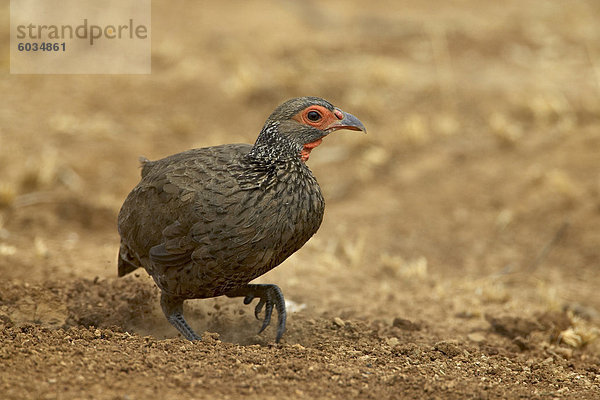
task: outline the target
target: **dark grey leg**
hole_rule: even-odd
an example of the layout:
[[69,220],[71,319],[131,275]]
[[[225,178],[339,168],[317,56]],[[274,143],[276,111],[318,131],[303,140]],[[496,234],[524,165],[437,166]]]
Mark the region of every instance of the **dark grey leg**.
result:
[[244,297],[244,304],[249,304],[256,296],[260,299],[255,308],[255,317],[259,320],[259,315],[265,305],[265,315],[262,326],[259,332],[260,334],[270,323],[274,306],[278,313],[278,319],[276,339],[278,344],[285,330],[286,320],[286,315],[285,302],[283,294],[278,286],[273,284],[249,284],[245,286],[226,293],[227,297]]
[[183,299],[167,295],[163,292],[161,295],[161,307],[168,321],[187,339],[191,341],[200,340],[201,339],[186,322],[183,315]]

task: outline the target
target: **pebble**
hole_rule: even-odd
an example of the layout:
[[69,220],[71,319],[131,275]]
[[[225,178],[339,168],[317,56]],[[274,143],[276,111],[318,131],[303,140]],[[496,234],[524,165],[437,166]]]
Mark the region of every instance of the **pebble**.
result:
[[467,335],[467,338],[472,341],[478,343],[485,341],[485,336],[483,333],[479,332],[474,332]]
[[394,318],[392,325],[397,328],[408,331],[416,331],[421,329],[420,325],[413,322],[409,320],[397,317],[398,318]]
[[548,365],[553,364],[553,357],[547,357],[547,358],[543,360],[540,364],[543,365]]
[[560,355],[566,359],[570,359],[573,355],[573,349],[561,347],[557,347],[559,348],[554,349],[554,352]]
[[460,348],[455,341],[440,341],[434,345],[434,348],[447,356],[451,358],[461,354],[462,352]]

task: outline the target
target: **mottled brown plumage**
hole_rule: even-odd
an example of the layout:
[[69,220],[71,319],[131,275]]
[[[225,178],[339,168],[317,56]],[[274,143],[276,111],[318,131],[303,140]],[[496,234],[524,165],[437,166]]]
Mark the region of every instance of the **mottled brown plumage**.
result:
[[125,200],[118,219],[121,242],[118,270],[120,277],[142,266],[151,275],[162,292],[161,303],[167,319],[189,340],[200,339],[184,321],[182,308],[183,300],[224,295],[245,297],[246,305],[256,297],[261,298],[255,310],[256,316],[266,306],[262,330],[269,324],[273,306],[278,310],[278,342],[285,328],[285,307],[282,293],[276,285],[253,285],[247,283],[278,265],[302,246],[320,227],[324,210],[324,201],[316,180],[304,162],[312,149],[330,132],[340,129],[365,130],[359,120],[319,98],[304,97],[290,100],[276,109],[267,120],[254,146],[243,144],[224,145],[191,150],[156,161],[143,160],[142,179]]

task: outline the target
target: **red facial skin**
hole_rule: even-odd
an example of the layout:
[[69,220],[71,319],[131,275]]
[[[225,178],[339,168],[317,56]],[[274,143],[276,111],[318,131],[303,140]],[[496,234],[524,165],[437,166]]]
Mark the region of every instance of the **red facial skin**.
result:
[[322,139],[319,139],[315,141],[310,143],[305,144],[302,151],[301,150],[300,156],[301,160],[305,162],[309,159],[310,153],[312,149],[316,147],[322,143]]
[[[308,107],[293,117],[293,119],[303,124],[309,125],[321,130],[327,131],[328,130],[332,131],[339,128],[331,125],[344,118],[343,113],[339,110],[335,108],[333,112],[322,106],[316,105]],[[313,142],[305,144],[303,149],[300,154],[301,161],[305,162],[309,159],[310,153],[313,149],[322,143],[322,139],[319,139]],[[321,117],[319,120],[315,121],[310,120],[307,115],[312,111],[318,112]]]

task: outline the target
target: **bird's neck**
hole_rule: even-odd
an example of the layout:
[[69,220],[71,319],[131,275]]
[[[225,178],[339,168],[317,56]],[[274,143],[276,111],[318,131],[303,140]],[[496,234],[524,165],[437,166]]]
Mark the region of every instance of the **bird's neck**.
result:
[[[292,157],[273,157],[273,153],[261,153],[260,148],[255,146],[251,151],[240,159],[236,176],[238,180],[240,187],[245,190],[252,190],[256,189],[267,190],[273,189],[279,182],[298,181],[302,182],[314,180],[314,176],[307,166],[301,159],[299,155]],[[297,190],[296,184],[282,186],[290,190]]]
[[283,136],[278,134],[279,122],[275,121],[265,125],[248,155],[249,157],[269,163],[285,163],[296,160],[300,161],[300,153],[302,149],[296,144],[287,139]]

